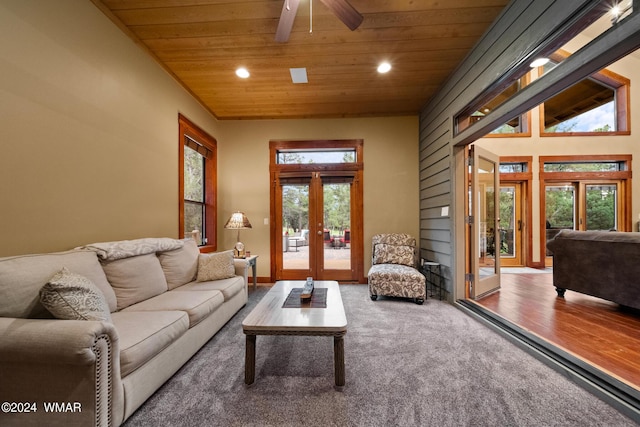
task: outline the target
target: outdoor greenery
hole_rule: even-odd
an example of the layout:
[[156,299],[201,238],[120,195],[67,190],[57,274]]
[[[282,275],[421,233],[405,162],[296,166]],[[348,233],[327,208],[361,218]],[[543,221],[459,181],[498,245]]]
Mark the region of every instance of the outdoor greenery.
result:
[[[586,225],[588,230],[608,230],[616,228],[616,218],[615,214],[616,198],[616,190],[614,185],[605,185],[601,186],[588,186],[586,193]],[[575,204],[575,193],[573,187],[547,187],[546,196],[546,213],[547,219],[551,228],[563,228],[574,229]]]
[[204,204],[204,157],[191,148],[184,146],[184,153],[184,229],[185,237],[189,237],[192,230],[200,230],[201,236],[205,236],[203,227],[204,221],[204,212],[203,208]]
[[350,228],[350,183],[340,183],[338,184],[324,184],[324,220],[325,228],[332,230],[337,230],[337,235],[342,235],[343,231]]
[[283,210],[282,219],[283,233],[288,232],[291,234],[297,230],[309,229],[309,185],[284,185],[282,188],[282,198]]
[[[326,184],[323,186],[324,190],[324,226],[331,231],[332,235],[337,234],[341,235],[345,229],[350,229],[350,184],[346,183],[340,183],[338,184]],[[306,185],[286,185],[282,187],[283,209],[283,232],[293,233],[303,229],[309,229],[309,220],[308,216],[309,208],[309,187]]]
[[[347,183],[324,183],[323,187],[324,211],[324,227],[330,230],[332,235],[342,235],[345,229],[350,229],[350,191],[351,185]],[[309,186],[305,184],[288,184],[282,186],[282,219],[283,233],[289,232],[290,234],[305,229],[309,229]],[[297,153],[280,153],[282,163],[302,163],[303,157]],[[344,152],[343,157],[343,163],[349,163],[354,161],[355,157],[353,152]],[[309,163],[314,163],[310,159]]]
[[615,193],[615,186],[605,186],[610,188],[609,189],[597,187],[598,188],[588,189],[586,193],[587,205],[586,215],[587,219],[587,229],[592,230],[611,230],[616,228],[615,213],[616,198]]

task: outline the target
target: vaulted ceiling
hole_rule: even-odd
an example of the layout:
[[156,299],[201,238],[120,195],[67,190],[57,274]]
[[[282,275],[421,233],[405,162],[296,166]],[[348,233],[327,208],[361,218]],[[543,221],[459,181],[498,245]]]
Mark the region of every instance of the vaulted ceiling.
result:
[[[349,0],[350,4],[364,17],[362,24],[352,32],[321,1],[301,0],[288,42],[275,42],[276,31],[285,0],[91,0],[127,34],[146,49],[219,119],[249,119],[370,116],[416,114],[448,77],[507,4],[509,0]],[[308,83],[293,84],[289,68],[306,68]],[[388,61],[393,68],[387,74],[380,74],[375,70],[381,61]],[[246,79],[237,78],[235,70],[244,66],[251,75]]]

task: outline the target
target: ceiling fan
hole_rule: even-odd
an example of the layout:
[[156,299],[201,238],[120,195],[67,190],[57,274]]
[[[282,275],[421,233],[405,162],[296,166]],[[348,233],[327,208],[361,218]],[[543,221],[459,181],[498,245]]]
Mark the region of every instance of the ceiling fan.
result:
[[[363,16],[346,0],[319,0],[326,6],[352,31],[356,29],[363,22]],[[276,32],[275,38],[276,42],[284,42],[288,41],[289,37],[300,0],[285,0]]]

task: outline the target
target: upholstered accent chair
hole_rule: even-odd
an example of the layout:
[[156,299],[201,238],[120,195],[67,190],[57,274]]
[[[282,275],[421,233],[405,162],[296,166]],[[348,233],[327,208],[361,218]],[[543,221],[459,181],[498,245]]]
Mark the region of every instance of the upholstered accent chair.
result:
[[372,237],[372,266],[368,273],[368,281],[370,297],[375,301],[379,295],[398,297],[411,298],[418,304],[422,304],[426,298],[426,277],[418,271],[417,266],[418,254],[416,248],[416,240],[410,234],[378,234]]

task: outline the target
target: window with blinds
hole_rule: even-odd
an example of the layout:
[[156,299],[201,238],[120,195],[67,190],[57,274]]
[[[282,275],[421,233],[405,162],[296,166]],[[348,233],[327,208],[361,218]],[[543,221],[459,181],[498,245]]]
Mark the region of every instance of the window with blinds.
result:
[[179,227],[181,236],[185,238],[195,237],[200,247],[204,247],[208,250],[215,250],[216,244],[216,140],[184,117],[179,115],[180,153],[180,169],[179,173],[180,203]]

